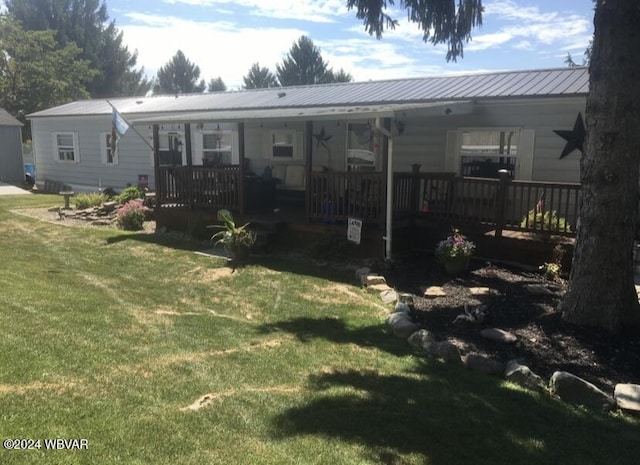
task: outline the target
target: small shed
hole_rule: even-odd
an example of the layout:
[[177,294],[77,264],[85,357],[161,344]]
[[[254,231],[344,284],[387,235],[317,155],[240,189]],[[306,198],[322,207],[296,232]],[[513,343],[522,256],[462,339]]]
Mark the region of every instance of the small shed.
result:
[[5,110],[0,108],[0,181],[5,182],[20,182],[24,180],[24,170],[22,152],[22,138],[21,127],[24,125]]

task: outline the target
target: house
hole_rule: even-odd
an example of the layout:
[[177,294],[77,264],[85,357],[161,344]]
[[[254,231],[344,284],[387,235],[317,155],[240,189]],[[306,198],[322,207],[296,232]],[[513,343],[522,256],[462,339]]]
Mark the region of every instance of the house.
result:
[[[385,249],[390,254],[392,231],[405,217],[430,211],[465,216],[471,208],[480,222],[498,207],[513,210],[504,221],[517,229],[523,215],[546,199],[546,206],[561,207],[577,221],[579,152],[560,158],[566,141],[553,130],[570,130],[585,108],[588,89],[588,70],[583,67],[289,87],[218,93],[79,101],[31,114],[34,153],[40,180],[49,179],[65,183],[76,191],[144,184],[157,191],[161,224],[187,223],[183,213],[230,208],[242,213],[278,210],[284,198],[305,214],[295,222],[328,224],[355,216],[377,228],[377,239],[386,242]],[[114,152],[111,145],[112,108],[122,114],[131,125]],[[469,180],[455,189],[455,203],[452,175]],[[460,203],[463,190],[467,200],[482,201],[483,206]],[[496,195],[501,192],[514,194],[504,203]],[[564,192],[551,184],[570,183]],[[511,182],[508,186],[499,184],[499,176]]]
[[12,116],[5,109],[0,109],[0,181],[5,182],[20,182],[24,181],[24,170],[22,154],[22,132],[21,134],[22,123]]

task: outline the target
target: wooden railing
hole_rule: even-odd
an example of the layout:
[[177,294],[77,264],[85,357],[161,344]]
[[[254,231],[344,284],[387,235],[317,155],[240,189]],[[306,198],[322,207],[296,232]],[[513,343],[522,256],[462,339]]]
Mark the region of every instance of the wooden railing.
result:
[[345,221],[350,217],[360,218],[367,223],[374,223],[383,224],[385,215],[385,180],[382,172],[312,172],[309,185],[309,195],[308,216],[310,220],[318,220],[328,222]]
[[158,167],[159,178],[156,183],[158,204],[163,208],[180,207],[203,208],[225,208],[235,210],[240,208],[240,170],[238,165],[228,165],[230,166],[212,167],[194,166]]
[[424,217],[449,222],[454,225],[480,225],[495,229],[496,235],[500,235],[504,229],[530,232],[545,233],[571,236],[575,234],[581,197],[580,183],[555,183],[528,181],[512,181],[506,175],[499,179],[458,177],[450,173],[397,173],[394,177],[394,218],[411,218]]

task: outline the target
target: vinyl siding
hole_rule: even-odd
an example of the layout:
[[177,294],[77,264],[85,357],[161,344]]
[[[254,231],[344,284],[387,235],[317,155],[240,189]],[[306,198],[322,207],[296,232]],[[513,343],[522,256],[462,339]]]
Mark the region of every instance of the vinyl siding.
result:
[[24,180],[24,169],[22,157],[22,143],[21,128],[18,126],[0,126],[0,181],[7,182],[19,182]]

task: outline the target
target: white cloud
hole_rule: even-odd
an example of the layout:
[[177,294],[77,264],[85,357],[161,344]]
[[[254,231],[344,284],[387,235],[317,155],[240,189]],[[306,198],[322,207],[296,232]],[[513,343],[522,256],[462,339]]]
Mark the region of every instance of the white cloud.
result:
[[267,1],[263,0],[162,0],[168,4],[184,4],[192,6],[211,7],[216,7],[222,5],[233,5],[247,9],[250,15],[253,15],[276,19],[291,19],[321,23],[334,22],[336,18],[344,14],[348,11],[343,0],[271,0]]

